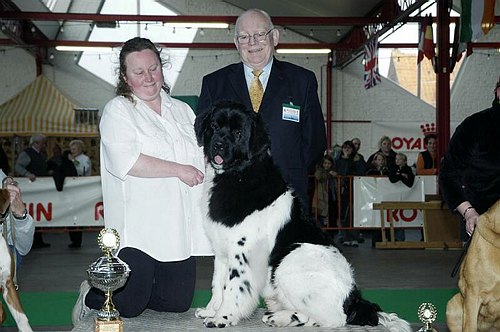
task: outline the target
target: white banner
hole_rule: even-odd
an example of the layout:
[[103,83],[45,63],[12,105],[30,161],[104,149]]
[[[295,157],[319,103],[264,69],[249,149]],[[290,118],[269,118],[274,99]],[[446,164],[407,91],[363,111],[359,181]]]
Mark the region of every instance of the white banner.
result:
[[[104,226],[104,211],[102,200],[101,184],[99,175],[89,177],[80,177],[66,178],[63,191],[59,192],[55,189],[55,185],[53,179],[49,177],[39,177],[35,182],[30,182],[28,178],[15,178],[21,188],[23,199],[26,203],[28,211],[33,217],[38,227],[98,226]],[[424,201],[425,195],[437,193],[437,176],[416,176],[414,186],[410,189],[401,183],[391,183],[387,177],[355,177],[353,181],[353,223],[354,227],[380,227],[380,212],[372,209],[373,203],[384,201]],[[421,212],[414,210],[395,210],[393,214],[396,227],[420,227],[422,223]]]
[[[373,203],[379,203],[383,201],[425,201],[425,194],[435,194],[437,190],[436,176],[416,176],[413,187],[409,188],[401,182],[391,183],[387,177],[355,177],[353,180],[353,220],[354,227],[381,227],[380,215],[380,211],[373,209]],[[392,213],[395,227],[422,227],[422,216],[420,210],[393,210]],[[385,213],[385,226],[389,227],[387,212]]]
[[26,203],[29,214],[33,216],[37,227],[56,227],[79,226],[104,226],[104,211],[102,201],[102,193],[101,189],[100,176],[92,176],[90,177],[69,177],[65,179],[63,191],[58,192],[55,187],[54,180],[50,177],[38,177],[35,182],[30,182],[28,178],[15,178],[21,188],[23,200]]

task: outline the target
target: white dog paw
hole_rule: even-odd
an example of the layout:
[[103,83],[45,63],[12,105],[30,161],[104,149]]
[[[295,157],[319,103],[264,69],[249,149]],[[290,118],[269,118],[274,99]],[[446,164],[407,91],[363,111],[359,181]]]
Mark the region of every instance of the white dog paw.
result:
[[204,325],[209,328],[222,328],[230,326],[233,326],[237,324],[237,320],[232,320],[230,316],[224,315],[223,316],[211,317],[206,318],[204,321]]
[[204,319],[208,317],[214,317],[215,315],[215,311],[211,309],[207,308],[197,308],[195,311],[195,317]]
[[308,316],[297,312],[286,310],[275,312],[266,312],[261,320],[267,325],[273,327],[287,327],[308,326],[312,326],[319,327],[319,324],[311,321]]

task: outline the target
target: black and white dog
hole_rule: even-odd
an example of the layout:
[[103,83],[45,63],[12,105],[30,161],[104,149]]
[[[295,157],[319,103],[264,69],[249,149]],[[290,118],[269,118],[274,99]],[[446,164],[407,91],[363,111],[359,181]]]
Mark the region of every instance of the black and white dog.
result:
[[328,235],[304,218],[299,200],[285,182],[270,153],[270,140],[261,117],[241,104],[230,102],[221,102],[195,119],[195,130],[197,138],[211,167],[207,167],[205,182],[206,214],[208,218],[204,226],[213,248],[215,257],[212,285],[212,297],[206,308],[197,309],[196,316],[203,319],[206,327],[222,327],[236,325],[239,321],[252,315],[258,306],[260,296],[264,298],[268,311],[263,318],[263,322],[273,327],[300,326],[340,327],[347,324],[375,326],[381,324],[396,332],[411,331],[409,324],[395,315],[382,312],[380,307],[363,299],[356,287],[352,268]]

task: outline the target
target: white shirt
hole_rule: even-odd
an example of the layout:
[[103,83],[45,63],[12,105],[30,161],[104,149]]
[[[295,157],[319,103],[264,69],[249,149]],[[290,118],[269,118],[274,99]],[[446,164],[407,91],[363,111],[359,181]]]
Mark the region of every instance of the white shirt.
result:
[[141,178],[127,175],[141,153],[150,156],[179,163],[192,165],[203,172],[205,167],[202,149],[197,144],[193,127],[195,116],[191,108],[185,103],[172,98],[162,90],[161,117],[134,95],[135,105],[125,98],[120,96],[113,99],[105,106],[100,124],[101,140],[101,179],[102,183],[105,225],[117,230],[120,236],[120,248],[129,247],[137,248],[161,262],[183,260],[194,255],[212,255],[211,249],[202,227],[202,216],[200,207],[202,195],[202,184],[191,188],[176,177],[164,178]]
[[[28,254],[31,248],[33,241],[33,237],[35,229],[35,224],[32,216],[28,214],[25,219],[20,219],[12,218],[8,216],[6,221],[7,227],[7,235],[6,240],[9,245],[13,245],[14,242],[12,236],[12,232],[11,225],[13,225],[15,240],[15,247],[17,251],[20,255],[24,256]],[[0,184],[6,176],[4,172],[0,168]],[[5,236],[3,233],[4,224],[0,225],[0,233]]]
[[82,153],[81,154],[75,157],[73,161],[74,164],[77,171],[78,176],[91,176],[92,166],[90,158],[86,155]]

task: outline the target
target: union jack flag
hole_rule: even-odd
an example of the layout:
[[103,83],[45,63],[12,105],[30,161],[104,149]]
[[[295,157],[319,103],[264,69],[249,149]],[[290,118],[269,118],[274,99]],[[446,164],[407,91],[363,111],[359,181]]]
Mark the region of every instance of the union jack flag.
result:
[[375,38],[364,45],[365,48],[364,63],[364,82],[365,90],[375,86],[379,82],[381,82],[378,66],[378,40]]

